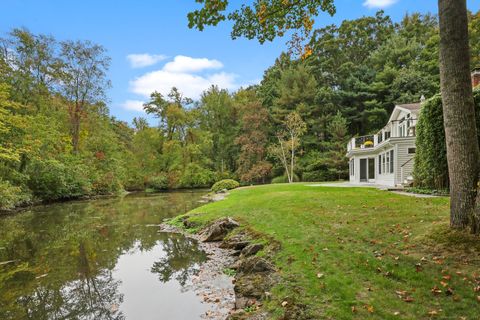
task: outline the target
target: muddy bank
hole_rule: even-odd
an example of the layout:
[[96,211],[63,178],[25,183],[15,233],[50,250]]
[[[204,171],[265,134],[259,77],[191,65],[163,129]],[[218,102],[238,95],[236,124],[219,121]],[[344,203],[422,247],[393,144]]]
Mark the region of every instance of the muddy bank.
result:
[[[167,223],[162,225],[162,230],[169,232],[179,232],[198,241],[199,247],[207,253],[209,260],[203,264],[199,273],[194,279],[194,289],[210,307],[204,317],[205,319],[224,320],[257,320],[268,319],[268,314],[262,310],[263,301],[270,299],[270,289],[278,279],[275,267],[266,257],[270,256],[272,248],[268,248],[265,244],[258,242],[255,236],[240,228],[240,224],[231,218],[224,218],[214,221],[194,235],[184,231],[195,227],[186,216],[181,219],[185,229],[172,226]],[[261,251],[265,252],[262,257],[256,255]]]

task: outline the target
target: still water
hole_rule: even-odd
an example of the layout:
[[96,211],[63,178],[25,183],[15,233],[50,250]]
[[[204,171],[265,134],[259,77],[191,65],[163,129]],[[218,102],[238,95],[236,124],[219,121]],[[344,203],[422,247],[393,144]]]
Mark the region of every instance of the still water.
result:
[[180,235],[159,232],[159,225],[163,219],[183,213],[199,205],[198,201],[203,193],[197,192],[174,192],[150,195],[146,194],[132,194],[119,198],[72,202],[38,207],[15,215],[0,218],[0,319],[69,319],[188,320],[199,319],[207,308],[193,290],[190,280],[206,259],[204,252],[200,251],[195,242]]

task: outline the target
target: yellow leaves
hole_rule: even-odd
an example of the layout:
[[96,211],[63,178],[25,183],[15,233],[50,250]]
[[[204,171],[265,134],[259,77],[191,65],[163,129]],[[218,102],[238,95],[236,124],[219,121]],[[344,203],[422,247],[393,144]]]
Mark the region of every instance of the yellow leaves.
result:
[[301,59],[304,60],[306,59],[313,54],[313,51],[309,45],[306,45],[301,56]]
[[261,25],[265,25],[266,23],[267,11],[267,7],[263,2],[260,6],[259,10],[257,12],[257,16]]
[[312,19],[308,16],[304,16],[302,20],[303,26],[307,33],[311,31],[313,27],[314,21],[314,19]]

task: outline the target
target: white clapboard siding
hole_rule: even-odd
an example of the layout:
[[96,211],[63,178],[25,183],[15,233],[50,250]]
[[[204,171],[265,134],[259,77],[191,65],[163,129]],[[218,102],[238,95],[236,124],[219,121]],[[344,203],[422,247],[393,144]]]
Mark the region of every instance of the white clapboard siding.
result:
[[[414,154],[408,154],[408,148],[415,148],[415,137],[411,137],[409,138],[395,139],[394,143],[396,146],[396,152],[395,161],[396,159],[395,168],[395,176],[396,184],[403,184],[405,179],[409,176],[411,176],[413,172],[414,160],[410,160],[414,157]],[[403,178],[402,175],[402,164],[403,166]]]

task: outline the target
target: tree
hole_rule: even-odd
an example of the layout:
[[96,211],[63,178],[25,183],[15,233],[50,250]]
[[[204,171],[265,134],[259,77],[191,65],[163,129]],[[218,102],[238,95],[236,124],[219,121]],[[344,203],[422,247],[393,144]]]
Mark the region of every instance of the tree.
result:
[[321,11],[325,11],[332,15],[335,13],[335,7],[332,0],[306,0],[296,1],[274,0],[256,0],[250,5],[244,5],[227,15],[225,12],[229,4],[229,0],[197,0],[197,2],[202,3],[203,7],[188,14],[189,26],[191,28],[195,27],[201,31],[208,25],[217,25],[218,23],[227,19],[233,22],[233,26],[231,35],[233,39],[243,36],[249,39],[257,39],[262,43],[266,41],[271,41],[278,36],[282,36],[289,30],[304,30],[306,34],[310,31],[314,22],[313,17],[317,16]]
[[65,41],[61,43],[61,57],[62,61],[61,76],[61,90],[68,102],[69,106],[68,110],[70,117],[72,145],[74,153],[78,153],[79,149],[81,122],[82,118],[86,116],[86,109],[89,105],[93,105],[105,99],[105,91],[110,85],[110,81],[106,79],[106,74],[108,70],[110,62],[110,58],[106,56],[104,47],[94,44],[89,41]]
[[348,177],[348,164],[347,159],[345,155],[345,146],[348,140],[347,122],[345,118],[344,119],[339,111],[332,119],[328,126],[328,131],[332,137],[330,143],[329,141],[327,156],[326,154],[327,163],[330,172],[335,175],[338,180]]
[[155,91],[151,95],[150,101],[143,105],[146,113],[151,114],[160,119],[160,127],[165,133],[167,141],[173,140],[175,134],[181,134],[182,130],[182,123],[184,122],[186,114],[184,106],[192,104],[192,99],[183,96],[183,95],[177,88],[173,87],[166,98],[160,93]]
[[289,183],[294,182],[294,174],[296,162],[296,151],[300,144],[300,137],[306,132],[306,125],[305,123],[297,112],[291,112],[286,118],[283,125],[283,130],[277,133],[278,144],[270,147],[270,153],[280,160],[285,170]]
[[266,177],[269,175],[272,167],[271,163],[265,160],[266,154],[266,146],[268,142],[269,115],[265,107],[262,106],[255,97],[241,106],[241,127],[240,132],[234,142],[240,146],[240,153],[238,157],[238,167],[237,172],[242,182],[264,182]]
[[480,234],[480,176],[480,155],[476,129],[474,102],[470,77],[470,57],[468,31],[468,20],[465,0],[439,0],[440,44],[440,72],[442,101],[450,183],[451,205],[450,223],[453,228],[462,230],[469,227],[473,233]]
[[238,111],[234,104],[232,97],[227,90],[220,89],[216,86],[212,86],[201,95],[201,99],[199,103],[199,119],[201,129],[210,132],[212,136],[212,147],[210,157],[214,163],[215,170],[222,172],[233,172],[236,168],[236,163],[237,147],[234,142],[238,129]]

